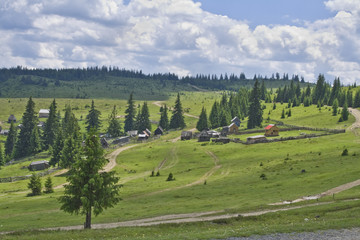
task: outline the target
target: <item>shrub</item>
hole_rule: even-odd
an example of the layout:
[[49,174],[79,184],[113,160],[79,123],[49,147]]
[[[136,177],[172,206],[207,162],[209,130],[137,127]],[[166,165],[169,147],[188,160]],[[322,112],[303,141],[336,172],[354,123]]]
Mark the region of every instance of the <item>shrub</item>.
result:
[[341,156],[348,156],[348,150],[349,149],[345,148],[342,153]]
[[263,180],[267,180],[266,176],[263,172],[260,176],[261,179]]
[[173,181],[176,179],[174,178],[172,173],[169,173],[169,175],[166,181]]
[[31,196],[41,195],[41,190],[42,186],[40,176],[35,175],[37,174],[32,174],[31,179],[30,177],[30,182],[28,184],[28,188],[32,191],[31,194],[28,195]]
[[156,176],[160,176],[160,172],[158,171],[157,170]]

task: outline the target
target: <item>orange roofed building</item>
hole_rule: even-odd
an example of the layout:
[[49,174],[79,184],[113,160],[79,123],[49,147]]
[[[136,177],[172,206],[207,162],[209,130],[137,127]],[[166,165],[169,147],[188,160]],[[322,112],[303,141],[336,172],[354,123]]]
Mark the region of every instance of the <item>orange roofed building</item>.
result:
[[270,136],[279,136],[279,129],[276,125],[272,124],[271,124],[266,127],[265,128],[265,136],[269,137]]

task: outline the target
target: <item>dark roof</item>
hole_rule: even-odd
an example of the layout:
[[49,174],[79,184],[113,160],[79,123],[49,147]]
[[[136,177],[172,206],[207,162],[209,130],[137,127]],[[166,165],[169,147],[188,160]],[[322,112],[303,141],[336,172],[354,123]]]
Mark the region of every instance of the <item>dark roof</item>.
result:
[[239,118],[237,116],[235,117],[230,121],[232,122],[236,121],[241,122]]
[[16,121],[16,117],[12,114],[11,114],[8,119],[10,121]]

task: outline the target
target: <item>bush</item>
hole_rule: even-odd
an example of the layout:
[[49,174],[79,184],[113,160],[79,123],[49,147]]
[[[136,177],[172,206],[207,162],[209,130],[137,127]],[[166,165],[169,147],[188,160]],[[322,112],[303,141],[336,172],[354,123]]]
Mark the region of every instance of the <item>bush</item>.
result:
[[264,173],[260,175],[260,178],[263,180],[267,180],[266,175]]
[[169,175],[166,181],[173,181],[176,179],[174,178],[172,173],[169,173]]
[[349,149],[345,148],[342,153],[341,156],[348,156],[348,150]]

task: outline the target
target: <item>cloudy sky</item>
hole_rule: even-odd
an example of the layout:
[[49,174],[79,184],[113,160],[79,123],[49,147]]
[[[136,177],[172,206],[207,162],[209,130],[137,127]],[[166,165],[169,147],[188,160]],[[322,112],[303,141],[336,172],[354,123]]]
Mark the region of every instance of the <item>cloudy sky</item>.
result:
[[314,81],[319,73],[323,73],[331,83],[336,75],[345,83],[360,82],[360,0],[253,0],[249,1],[241,0],[0,0],[0,67],[24,66],[42,68],[53,68],[99,66],[117,66],[129,69],[142,69],[145,73],[164,72],[173,72],[180,75],[232,73],[238,74],[244,71],[249,78],[255,74],[270,75],[275,72],[303,75],[307,81]]

